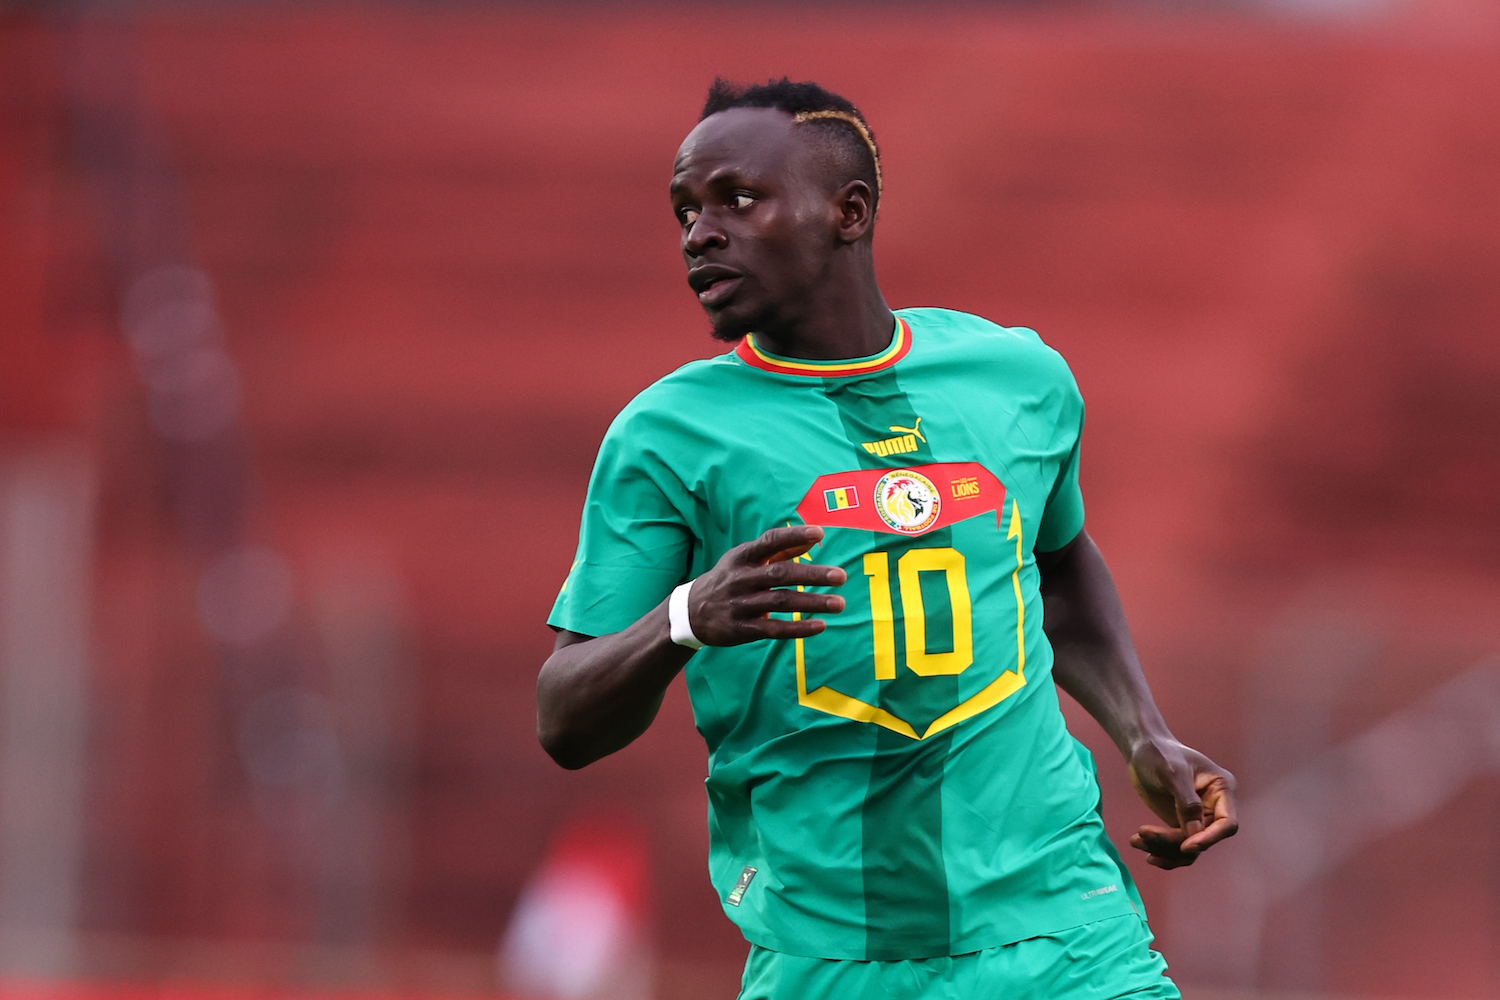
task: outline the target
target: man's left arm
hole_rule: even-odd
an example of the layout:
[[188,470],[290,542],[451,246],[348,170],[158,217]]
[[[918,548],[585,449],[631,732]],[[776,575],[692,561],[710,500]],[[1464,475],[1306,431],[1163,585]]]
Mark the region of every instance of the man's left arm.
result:
[[1144,801],[1168,826],[1143,825],[1131,839],[1132,846],[1149,853],[1148,863],[1167,869],[1191,864],[1202,851],[1237,831],[1234,776],[1205,756],[1175,740],[1162,717],[1140,667],[1115,585],[1099,549],[1082,529],[1071,541],[1056,551],[1035,553],[1044,605],[1044,629],[1055,651],[1053,674],[1057,684],[1097,720],[1125,757],[1132,783]]

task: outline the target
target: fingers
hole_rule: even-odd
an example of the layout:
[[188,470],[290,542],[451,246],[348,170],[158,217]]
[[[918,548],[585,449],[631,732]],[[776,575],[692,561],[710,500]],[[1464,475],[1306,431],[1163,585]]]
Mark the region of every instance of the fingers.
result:
[[760,639],[785,639],[806,638],[823,632],[827,626],[824,620],[804,618],[797,620],[770,618],[758,618],[741,622],[739,628],[744,641],[754,641]]
[[1209,812],[1210,822],[1206,828],[1185,838],[1182,846],[1185,851],[1199,852],[1220,841],[1234,835],[1239,829],[1234,803],[1233,780],[1231,776],[1212,773],[1199,773],[1198,784],[1205,807]]
[[845,608],[845,600],[842,596],[781,589],[756,591],[730,600],[731,610],[735,617],[758,618],[773,612],[782,613],[796,612],[809,613],[839,613]]
[[1172,870],[1177,868],[1190,866],[1193,862],[1192,858],[1181,860],[1165,857],[1158,855],[1149,855],[1147,859],[1147,864],[1166,870]]
[[766,530],[759,538],[738,547],[736,560],[748,565],[755,565],[792,559],[808,551],[823,539],[823,529],[815,525],[793,525]]
[[778,561],[751,569],[742,570],[736,575],[735,588],[741,592],[760,591],[781,587],[806,586],[841,586],[847,579],[847,575],[843,569],[812,563]]
[[1187,852],[1182,849],[1184,835],[1181,830],[1155,826],[1142,826],[1130,839],[1131,846],[1148,854],[1147,863],[1168,870],[1193,864],[1197,857],[1197,852]]
[[1215,820],[1199,833],[1195,834],[1183,841],[1182,846],[1183,851],[1196,855],[1214,844],[1235,834],[1238,830],[1238,821],[1232,818],[1224,818]]
[[1204,828],[1203,813],[1203,806],[1195,794],[1191,801],[1184,802],[1180,798],[1177,804],[1179,827],[1186,836],[1198,835]]
[[1172,791],[1175,802],[1179,829],[1186,836],[1196,835],[1203,830],[1204,805],[1195,786],[1195,776],[1191,768],[1184,764],[1170,768]]

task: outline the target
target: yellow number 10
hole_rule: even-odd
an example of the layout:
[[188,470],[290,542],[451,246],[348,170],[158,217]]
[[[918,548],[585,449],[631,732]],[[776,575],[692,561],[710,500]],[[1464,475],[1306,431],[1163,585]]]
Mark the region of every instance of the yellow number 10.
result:
[[[921,676],[957,675],[973,663],[972,612],[963,555],[951,547],[911,549],[899,558],[897,568],[905,628],[906,663],[909,669]],[[868,579],[872,613],[875,675],[877,680],[892,680],[896,674],[893,603],[891,595],[888,552],[875,552],[864,555],[864,571]],[[920,572],[941,571],[945,573],[952,613],[953,650],[929,654],[926,648],[926,619],[920,584]]]

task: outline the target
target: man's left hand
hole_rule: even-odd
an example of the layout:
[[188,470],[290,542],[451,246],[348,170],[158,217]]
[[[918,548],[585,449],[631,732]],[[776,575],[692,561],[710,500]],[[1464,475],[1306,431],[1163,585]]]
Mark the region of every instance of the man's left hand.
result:
[[1234,801],[1236,784],[1233,775],[1199,752],[1172,739],[1146,742],[1133,753],[1128,768],[1130,779],[1144,802],[1170,826],[1142,825],[1130,840],[1132,846],[1149,854],[1148,863],[1167,870],[1192,864],[1204,850],[1221,840],[1234,835],[1238,829]]

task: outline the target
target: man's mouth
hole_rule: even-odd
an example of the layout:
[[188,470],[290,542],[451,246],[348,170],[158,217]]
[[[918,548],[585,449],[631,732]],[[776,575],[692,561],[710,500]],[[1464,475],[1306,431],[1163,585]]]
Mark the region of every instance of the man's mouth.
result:
[[698,294],[699,303],[706,307],[712,307],[726,302],[734,293],[742,279],[738,277],[716,278],[706,285]]
[[706,308],[710,308],[723,304],[731,297],[742,280],[742,275],[732,269],[717,265],[706,264],[693,268],[689,273],[689,284],[697,294],[700,304]]

